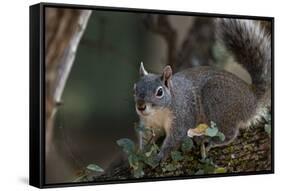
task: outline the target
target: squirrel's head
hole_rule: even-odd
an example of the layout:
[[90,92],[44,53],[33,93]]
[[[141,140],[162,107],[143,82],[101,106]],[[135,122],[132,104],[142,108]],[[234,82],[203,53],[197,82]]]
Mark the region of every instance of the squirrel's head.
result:
[[162,74],[160,75],[148,73],[145,69],[142,62],[141,62],[139,74],[140,72],[140,80],[136,83],[134,85],[134,97],[136,105],[136,110],[139,115],[144,116],[150,115],[159,109],[161,109],[165,108],[169,106],[171,102],[172,74],[172,70],[170,66],[168,65],[164,68]]

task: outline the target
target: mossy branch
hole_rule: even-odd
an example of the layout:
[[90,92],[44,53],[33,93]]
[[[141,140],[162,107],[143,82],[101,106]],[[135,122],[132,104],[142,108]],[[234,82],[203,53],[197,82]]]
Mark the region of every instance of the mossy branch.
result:
[[[248,129],[242,129],[236,140],[232,143],[226,146],[214,148],[209,151],[207,159],[203,160],[202,159],[199,145],[195,146],[188,152],[182,154],[183,158],[179,157],[177,160],[170,158],[164,163],[154,168],[146,164],[143,168],[144,173],[143,178],[167,177],[174,176],[185,176],[206,174],[227,173],[251,172],[266,171],[272,170],[271,149],[271,136],[270,132],[266,131],[265,128],[270,122],[265,121]],[[95,181],[118,180],[130,179],[135,178],[132,167],[129,165],[127,160],[125,160],[105,174],[99,175],[89,175],[87,180]]]

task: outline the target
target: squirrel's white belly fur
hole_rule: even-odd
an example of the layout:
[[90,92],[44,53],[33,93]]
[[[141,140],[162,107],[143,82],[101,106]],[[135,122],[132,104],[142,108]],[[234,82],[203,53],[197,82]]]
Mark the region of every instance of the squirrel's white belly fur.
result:
[[162,128],[164,129],[166,134],[168,134],[171,128],[173,119],[173,114],[171,110],[167,108],[158,108],[156,109],[151,109],[150,113],[148,115],[142,116],[141,117],[142,121],[143,121],[145,126],[149,128]]

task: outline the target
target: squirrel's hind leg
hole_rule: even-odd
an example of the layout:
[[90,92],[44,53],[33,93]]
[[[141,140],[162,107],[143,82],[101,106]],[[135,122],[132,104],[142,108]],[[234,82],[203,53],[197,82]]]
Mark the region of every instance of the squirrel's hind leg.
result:
[[207,141],[202,141],[200,144],[200,151],[201,157],[203,160],[207,158],[208,154],[208,153],[212,148],[225,146],[233,142],[237,136],[239,131],[237,131],[237,134],[227,141],[223,142],[219,143],[221,142],[215,142],[211,139],[210,139]]
[[227,132],[229,133],[225,134],[225,140],[223,141],[219,140],[218,138],[214,139],[210,139],[207,144],[206,148],[206,152],[207,152],[211,149],[216,147],[220,147],[229,145],[231,143],[235,140],[239,133],[239,129],[241,128],[238,127],[234,127],[236,128],[233,128],[231,133]]

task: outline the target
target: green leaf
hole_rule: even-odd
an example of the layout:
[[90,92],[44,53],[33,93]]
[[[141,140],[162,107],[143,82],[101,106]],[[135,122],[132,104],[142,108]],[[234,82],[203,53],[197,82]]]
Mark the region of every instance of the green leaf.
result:
[[117,142],[118,145],[122,147],[123,147],[123,151],[127,153],[128,154],[132,153],[135,149],[135,145],[133,141],[127,138],[122,138],[124,139],[119,139]]
[[206,135],[210,137],[212,137],[216,136],[218,132],[218,128],[214,127],[213,128],[211,127],[212,128],[207,128],[205,132]]
[[183,141],[181,146],[181,150],[184,152],[186,152],[190,151],[193,147],[194,145],[192,139],[190,137],[186,137]]
[[133,171],[133,175],[135,178],[139,178],[143,177],[145,173],[144,174],[143,167],[142,163],[141,162],[137,169],[134,169]]
[[160,151],[160,149],[158,145],[154,143],[153,142],[152,147],[157,151],[155,152]]
[[87,175],[85,174],[77,177],[73,180],[71,181],[74,182],[78,182],[87,181]]
[[172,164],[168,164],[163,168],[162,169],[164,172],[169,171],[169,172],[174,171],[178,168],[176,168],[176,165],[175,165],[171,163]]
[[147,131],[148,131],[152,130],[146,127],[145,126],[143,122],[141,120],[139,123],[135,125],[135,128],[137,132],[143,132],[143,133]]
[[215,173],[226,173],[227,172],[226,168],[220,167],[219,167],[215,169],[214,172]]
[[149,157],[146,157],[144,161],[146,164],[153,168],[154,168],[159,165],[159,161],[155,159],[157,158],[156,157],[157,155],[156,154]]
[[224,141],[225,139],[225,135],[223,133],[219,132],[218,131],[217,135],[221,141]]
[[148,130],[148,129],[143,126],[144,125],[140,125],[134,129],[136,129],[136,131],[140,132],[144,132]]
[[149,157],[154,154],[156,154],[158,149],[159,149],[157,145],[156,144],[152,144],[149,149],[149,151],[145,152],[145,156],[148,157]]
[[211,128],[217,128],[217,124],[213,121],[209,122],[211,123]]
[[87,166],[87,170],[88,169],[95,172],[104,172],[104,170],[102,168],[95,164],[91,164]]
[[131,167],[133,167],[133,169],[137,169],[139,165],[139,158],[136,156],[138,155],[132,154],[128,156],[128,161]]
[[193,161],[194,159],[194,157],[192,156],[186,156],[186,160],[189,161]]
[[153,149],[151,149],[151,150],[145,153],[146,158],[147,157],[150,157],[153,152]]
[[199,170],[194,174],[197,175],[203,175],[204,174],[204,170],[201,169]]
[[264,127],[265,132],[269,135],[271,135],[271,125],[270,124],[266,124]]
[[264,118],[266,121],[266,122],[270,123],[271,121],[271,114],[270,113],[266,113],[266,116],[265,114]]
[[181,152],[177,151],[172,151],[171,154],[172,160],[175,161],[179,161],[183,160],[184,157],[182,156]]
[[203,169],[205,174],[212,173],[215,171],[215,168],[213,164],[209,163],[210,164],[204,164],[202,169]]

